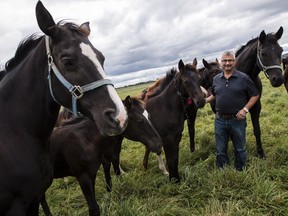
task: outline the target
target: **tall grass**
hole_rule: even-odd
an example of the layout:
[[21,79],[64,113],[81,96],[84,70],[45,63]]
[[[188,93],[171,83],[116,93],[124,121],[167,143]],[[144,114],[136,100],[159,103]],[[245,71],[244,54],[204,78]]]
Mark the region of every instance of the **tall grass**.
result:
[[[250,118],[248,116],[247,139],[248,160],[246,169],[242,172],[236,172],[232,165],[222,170],[215,169],[215,146],[213,126],[214,115],[208,104],[198,111],[196,123],[196,150],[192,154],[189,150],[189,138],[186,124],[180,146],[180,153],[179,170],[182,180],[179,184],[169,183],[168,178],[159,171],[155,155],[150,156],[148,171],[144,171],[142,167],[142,160],[145,149],[142,144],[124,139],[121,155],[121,166],[127,173],[117,178],[113,175],[113,188],[111,193],[106,192],[102,167],[98,173],[96,183],[96,191],[97,201],[100,206],[102,215],[109,216],[170,216],[203,215],[207,216],[280,215],[288,215],[288,112],[287,94],[283,86],[276,88],[271,87],[268,80],[261,75],[263,84],[262,109],[260,120],[263,146],[267,155],[267,160],[258,159],[256,148],[256,143]],[[76,180],[72,177],[55,180],[47,193],[47,198],[53,215],[70,215],[76,216],[88,215],[88,209],[84,197]],[[138,86],[134,86],[118,89],[119,94],[123,99],[128,95],[134,96],[140,93],[147,85],[143,84]],[[233,148],[230,142],[229,149],[229,154],[233,165]]]

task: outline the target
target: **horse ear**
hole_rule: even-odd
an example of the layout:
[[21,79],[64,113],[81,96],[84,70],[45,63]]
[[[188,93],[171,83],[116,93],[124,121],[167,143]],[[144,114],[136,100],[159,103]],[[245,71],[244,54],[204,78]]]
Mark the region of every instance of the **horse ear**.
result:
[[126,110],[130,110],[132,106],[132,100],[130,96],[131,95],[128,95],[123,102],[125,107],[128,109]]
[[83,23],[80,27],[80,31],[86,35],[87,38],[89,36],[91,31],[90,30],[89,22],[87,22]]
[[260,33],[259,40],[261,44],[263,44],[265,40],[266,36],[266,34],[264,30]]
[[209,63],[204,59],[203,58],[202,62],[205,68],[210,69],[211,67]]
[[180,59],[178,64],[178,68],[180,72],[182,70],[185,69],[185,66],[182,60],[183,59]]
[[196,67],[198,63],[197,60],[197,58],[195,58],[194,57],[193,62],[192,64]]
[[275,36],[277,39],[278,40],[282,37],[283,31],[284,31],[282,25],[277,32],[276,31]]
[[53,18],[46,8],[44,6],[41,1],[38,1],[36,5],[36,16],[39,28],[43,31],[42,32],[49,36],[53,37],[55,34],[55,29],[56,25],[53,19]]

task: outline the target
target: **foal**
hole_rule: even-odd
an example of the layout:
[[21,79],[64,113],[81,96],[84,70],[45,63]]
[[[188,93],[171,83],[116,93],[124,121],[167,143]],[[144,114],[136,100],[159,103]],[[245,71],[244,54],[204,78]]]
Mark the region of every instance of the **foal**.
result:
[[[124,137],[132,140],[141,142],[154,152],[158,153],[161,152],[162,142],[157,131],[153,127],[148,118],[148,114],[144,107],[144,103],[138,99],[127,96],[123,102],[127,110],[128,116],[128,126],[122,134],[113,137],[103,136],[93,121],[86,118],[82,117],[66,121],[61,127],[55,128],[51,136],[51,149],[54,160],[54,178],[61,178],[67,176],[73,176],[77,178],[88,205],[89,206],[89,216],[100,215],[99,207],[96,201],[95,192],[95,182],[97,173],[103,161],[104,157],[106,158],[104,169],[106,174],[108,173],[107,159],[112,160],[113,164],[118,161],[119,166],[119,155],[122,141]],[[49,210],[45,209],[45,200],[43,200],[42,205],[44,212],[49,216]],[[108,188],[111,188],[111,177],[108,176],[107,182]],[[110,173],[110,165],[109,167],[109,175]]]

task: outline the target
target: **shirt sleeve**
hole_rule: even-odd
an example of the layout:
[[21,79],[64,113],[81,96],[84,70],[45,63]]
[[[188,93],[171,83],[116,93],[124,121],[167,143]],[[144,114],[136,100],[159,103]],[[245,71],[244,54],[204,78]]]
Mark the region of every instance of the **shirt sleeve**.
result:
[[247,76],[246,79],[247,89],[247,93],[249,97],[255,96],[259,95],[259,93],[258,89],[257,89],[255,84],[254,83],[250,78],[250,77]]

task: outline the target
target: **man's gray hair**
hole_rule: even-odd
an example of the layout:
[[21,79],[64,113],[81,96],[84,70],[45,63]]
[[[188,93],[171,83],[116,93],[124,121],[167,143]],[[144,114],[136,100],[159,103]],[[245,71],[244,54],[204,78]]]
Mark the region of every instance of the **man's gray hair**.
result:
[[222,53],[222,57],[224,55],[230,56],[234,56],[232,57],[235,58],[235,53],[232,51],[225,51]]

